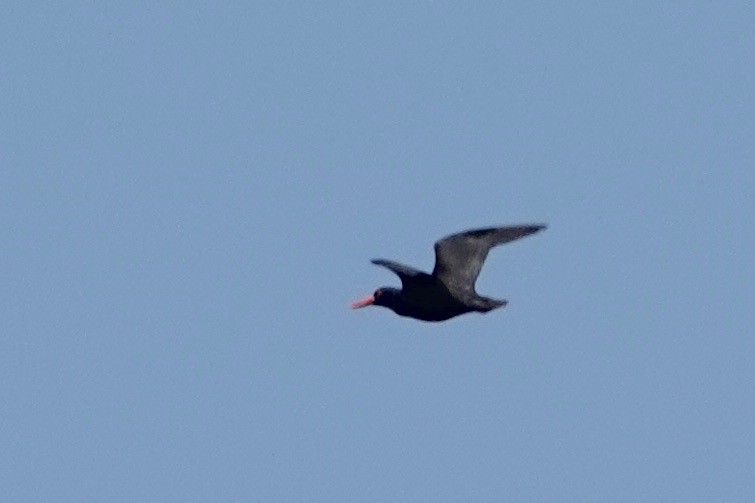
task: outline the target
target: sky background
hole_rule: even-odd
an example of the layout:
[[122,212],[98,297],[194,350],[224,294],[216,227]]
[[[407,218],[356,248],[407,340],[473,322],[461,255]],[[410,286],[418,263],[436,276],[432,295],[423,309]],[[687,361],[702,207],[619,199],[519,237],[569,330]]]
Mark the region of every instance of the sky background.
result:
[[[755,273],[755,10],[745,2],[393,2],[5,2],[0,12],[0,494],[5,502],[247,502],[754,501],[755,497]],[[434,240],[453,232],[487,225],[547,222],[549,230],[492,251],[478,283],[480,293],[511,301],[505,309],[433,324],[398,317],[384,308],[350,311],[347,304],[399,280],[368,260],[385,257],[431,271]]]

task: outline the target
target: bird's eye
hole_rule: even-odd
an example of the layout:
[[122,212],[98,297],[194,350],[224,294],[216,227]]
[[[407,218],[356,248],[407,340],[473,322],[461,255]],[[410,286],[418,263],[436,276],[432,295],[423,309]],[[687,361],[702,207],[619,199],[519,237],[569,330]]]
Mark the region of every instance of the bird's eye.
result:
[[382,293],[383,292],[379,289],[377,290],[376,290],[374,295],[375,297],[379,297]]

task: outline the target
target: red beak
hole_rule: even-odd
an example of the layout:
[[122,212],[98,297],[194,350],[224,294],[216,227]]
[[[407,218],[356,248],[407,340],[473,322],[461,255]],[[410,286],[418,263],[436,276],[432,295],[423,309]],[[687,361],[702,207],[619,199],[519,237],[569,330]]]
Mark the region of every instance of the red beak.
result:
[[352,309],[356,309],[368,306],[374,304],[375,300],[375,296],[371,296],[369,297],[357,302],[354,302],[351,306]]

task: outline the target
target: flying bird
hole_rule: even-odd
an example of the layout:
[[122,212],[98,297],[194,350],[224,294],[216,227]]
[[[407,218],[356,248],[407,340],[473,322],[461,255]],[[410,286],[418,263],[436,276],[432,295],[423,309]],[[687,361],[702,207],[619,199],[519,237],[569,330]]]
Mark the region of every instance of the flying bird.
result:
[[446,236],[434,244],[436,260],[433,272],[429,274],[389,260],[373,259],[372,263],[389,269],[399,277],[403,288],[379,287],[373,295],[351,305],[352,309],[362,308],[371,305],[387,307],[399,315],[430,322],[440,322],[471,311],[485,313],[508,304],[506,300],[498,300],[480,296],[475,289],[475,283],[490,249],[496,246],[522,238],[546,228],[545,225],[494,227],[467,231]]

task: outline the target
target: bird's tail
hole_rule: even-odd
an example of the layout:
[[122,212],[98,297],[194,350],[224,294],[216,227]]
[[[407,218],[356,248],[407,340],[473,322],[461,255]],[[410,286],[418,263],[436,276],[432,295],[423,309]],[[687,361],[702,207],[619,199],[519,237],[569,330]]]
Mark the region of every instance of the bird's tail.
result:
[[485,297],[479,297],[475,302],[477,311],[485,313],[498,308],[506,306],[508,304],[508,300],[503,300],[493,299]]

